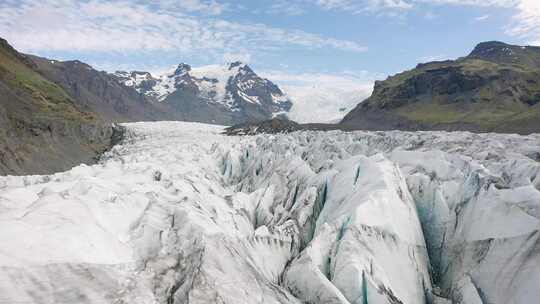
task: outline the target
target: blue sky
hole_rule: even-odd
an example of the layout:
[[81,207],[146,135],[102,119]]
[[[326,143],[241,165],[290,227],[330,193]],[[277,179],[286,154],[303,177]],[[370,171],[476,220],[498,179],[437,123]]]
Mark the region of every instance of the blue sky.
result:
[[413,67],[419,62],[464,56],[480,41],[499,40],[511,43],[540,45],[540,0],[266,0],[250,1],[206,0],[118,1],[93,0],[85,1],[59,0],[1,0],[0,5],[0,35],[21,51],[57,59],[79,59],[103,70],[138,70],[161,71],[182,61],[197,66],[240,60],[248,62],[255,70],[291,90],[313,87],[336,88],[342,93],[355,91],[359,100],[369,94],[373,80]]

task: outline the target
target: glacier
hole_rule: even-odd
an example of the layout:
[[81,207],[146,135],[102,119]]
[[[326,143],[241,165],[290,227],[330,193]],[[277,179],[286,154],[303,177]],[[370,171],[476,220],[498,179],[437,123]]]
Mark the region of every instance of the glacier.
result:
[[478,134],[463,132],[377,132],[305,131],[286,134],[229,137],[221,134],[224,127],[186,122],[125,123],[126,135],[122,143],[110,149],[95,166],[80,165],[69,171],[45,176],[0,176],[0,303],[353,303],[357,304],[534,303],[540,296],[540,135]]

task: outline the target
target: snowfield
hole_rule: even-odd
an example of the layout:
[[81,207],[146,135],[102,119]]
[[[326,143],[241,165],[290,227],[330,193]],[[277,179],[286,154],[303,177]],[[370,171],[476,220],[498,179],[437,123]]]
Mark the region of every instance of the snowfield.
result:
[[299,132],[290,134],[229,137],[220,134],[224,128],[189,122],[128,123],[125,141],[106,154],[98,165],[76,167],[69,171],[48,176],[0,177],[0,303],[288,303],[415,304],[423,303],[506,304],[536,303],[540,296],[540,136],[431,132]]

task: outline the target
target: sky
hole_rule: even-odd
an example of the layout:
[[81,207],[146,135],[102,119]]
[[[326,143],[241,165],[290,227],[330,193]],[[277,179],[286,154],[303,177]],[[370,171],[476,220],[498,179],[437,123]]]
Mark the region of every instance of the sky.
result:
[[494,40],[523,45],[540,45],[540,0],[237,0],[173,0],[151,1],[128,0],[120,1],[91,0],[85,1],[61,0],[0,0],[0,35],[20,51],[61,60],[79,59],[101,70],[142,70],[159,73],[183,61],[195,67],[239,60],[247,63],[259,74],[278,84],[298,104],[293,115],[300,120],[308,119],[302,116],[306,108],[315,109],[309,116],[320,115],[322,120],[338,119],[340,108],[349,108],[370,95],[374,80],[383,80],[389,75],[414,67],[419,62],[457,58],[466,55],[478,42]]

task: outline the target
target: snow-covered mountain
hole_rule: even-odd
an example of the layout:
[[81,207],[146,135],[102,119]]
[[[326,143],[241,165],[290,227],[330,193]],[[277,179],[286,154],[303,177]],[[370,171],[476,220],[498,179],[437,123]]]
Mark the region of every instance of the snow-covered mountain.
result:
[[77,167],[69,171],[48,176],[0,177],[0,303],[317,303],[422,304],[535,303],[540,296],[540,136],[430,132],[298,132],[287,134],[228,137],[221,135],[222,127],[184,122],[128,123],[125,141],[108,152],[99,165]]
[[285,114],[290,110],[292,103],[277,85],[266,79],[260,77],[247,65],[240,62],[235,62],[225,65],[212,65],[195,68],[183,63],[163,74],[154,76],[147,72],[136,71],[130,72],[119,71],[114,74],[120,83],[126,86],[135,88],[138,92],[156,100],[173,105],[187,120],[228,124],[268,119],[281,114]]

